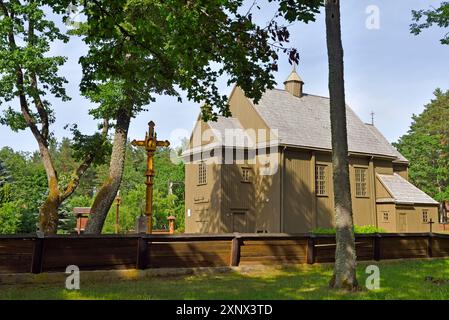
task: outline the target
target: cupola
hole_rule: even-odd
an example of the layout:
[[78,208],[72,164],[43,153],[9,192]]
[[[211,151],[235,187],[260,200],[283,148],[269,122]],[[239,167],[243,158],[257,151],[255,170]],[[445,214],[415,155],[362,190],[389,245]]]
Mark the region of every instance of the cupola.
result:
[[302,97],[303,93],[303,87],[304,83],[297,73],[295,68],[294,68],[284,83],[285,87],[285,90],[290,93],[294,96],[298,97]]

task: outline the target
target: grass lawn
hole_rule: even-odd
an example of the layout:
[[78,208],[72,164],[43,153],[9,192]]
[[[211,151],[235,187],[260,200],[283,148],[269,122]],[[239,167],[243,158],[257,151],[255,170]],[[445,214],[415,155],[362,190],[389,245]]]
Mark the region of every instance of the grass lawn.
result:
[[[327,288],[327,283],[332,274],[332,266],[328,265],[300,266],[291,266],[280,268],[272,268],[245,273],[231,273],[212,275],[201,275],[165,278],[135,281],[123,281],[103,283],[83,283],[81,276],[81,291],[69,291],[60,286],[22,287],[0,286],[0,299],[449,299],[449,259],[394,261],[376,263],[380,268],[381,275],[380,290],[370,291],[365,289],[355,293],[336,292]],[[365,269],[368,264],[360,263],[358,267],[358,277],[360,284],[364,287],[366,276]],[[431,276],[442,281],[426,281],[425,276]]]

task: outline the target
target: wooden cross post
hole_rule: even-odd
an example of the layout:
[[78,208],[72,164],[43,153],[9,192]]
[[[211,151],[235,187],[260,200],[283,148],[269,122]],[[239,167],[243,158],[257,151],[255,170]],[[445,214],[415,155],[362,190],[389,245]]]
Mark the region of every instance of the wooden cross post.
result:
[[120,195],[120,191],[119,190],[115,199],[116,203],[116,218],[115,229],[115,233],[118,234],[119,232],[119,223],[120,207],[122,199],[121,199]]
[[149,130],[145,136],[145,140],[139,140],[141,141],[134,140],[130,143],[134,146],[144,147],[147,152],[147,169],[145,174],[146,178],[146,199],[145,214],[147,218],[147,233],[151,235],[153,227],[152,221],[153,199],[153,193],[154,175],[155,175],[153,162],[153,158],[157,147],[167,147],[171,144],[167,140],[163,141],[158,141],[157,136],[154,129],[155,125],[153,121],[148,122]]
[[433,222],[432,218],[431,218],[428,223],[430,227],[430,233],[432,233],[432,225],[436,222]]

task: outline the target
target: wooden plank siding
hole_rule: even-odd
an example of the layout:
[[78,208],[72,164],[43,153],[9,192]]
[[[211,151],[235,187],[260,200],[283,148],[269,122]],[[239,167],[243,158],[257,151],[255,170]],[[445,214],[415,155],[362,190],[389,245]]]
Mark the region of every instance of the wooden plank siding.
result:
[[240,265],[261,264],[297,263],[298,264],[302,264],[307,262],[307,238],[294,240],[266,240],[244,239],[240,251]]
[[201,267],[211,267],[228,266],[230,263],[231,241],[192,241],[188,242],[149,242],[149,249],[148,253],[149,265],[152,268],[159,268],[163,267],[176,268]]
[[46,272],[61,271],[65,271],[68,265],[76,265],[82,270],[125,269],[132,269],[136,267],[137,259],[137,239],[131,238],[70,238],[59,238],[53,238],[45,239],[44,251],[44,255],[42,263],[42,271]]
[[382,239],[382,243],[380,255],[382,259],[392,259],[415,258],[423,258],[427,257],[428,253],[428,239],[425,237],[417,237],[411,236],[406,238],[402,237],[391,237]]
[[0,238],[0,273],[26,273],[31,272],[31,268],[34,245],[35,239],[31,238]]
[[[235,234],[152,235],[56,236],[35,237],[30,235],[22,236],[0,236],[0,274],[17,273],[64,272],[68,265],[76,265],[82,270],[132,269],[160,268],[220,267],[229,266],[240,266],[258,264],[269,265],[278,264],[333,263],[335,254],[335,235],[315,235],[303,234],[299,235],[277,234]],[[359,261],[439,257],[449,257],[449,235],[424,233],[390,234],[356,235],[356,253]]]

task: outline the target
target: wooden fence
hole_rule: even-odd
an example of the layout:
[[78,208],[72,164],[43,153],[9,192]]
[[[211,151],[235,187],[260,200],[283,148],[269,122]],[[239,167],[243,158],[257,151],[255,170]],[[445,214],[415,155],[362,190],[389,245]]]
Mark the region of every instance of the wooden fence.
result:
[[[112,235],[92,236],[88,235],[76,236],[50,236],[40,237],[33,235],[0,236],[0,273],[33,273],[65,271],[67,265],[76,265],[82,270],[133,269],[162,268],[234,266],[257,264],[282,264],[287,263],[306,264],[333,262],[335,251],[335,237],[330,235],[249,234],[226,234],[214,235],[202,234],[200,235]],[[426,233],[417,234],[388,234],[356,235],[356,248],[358,260],[362,261],[406,258],[449,257],[449,235]]]

